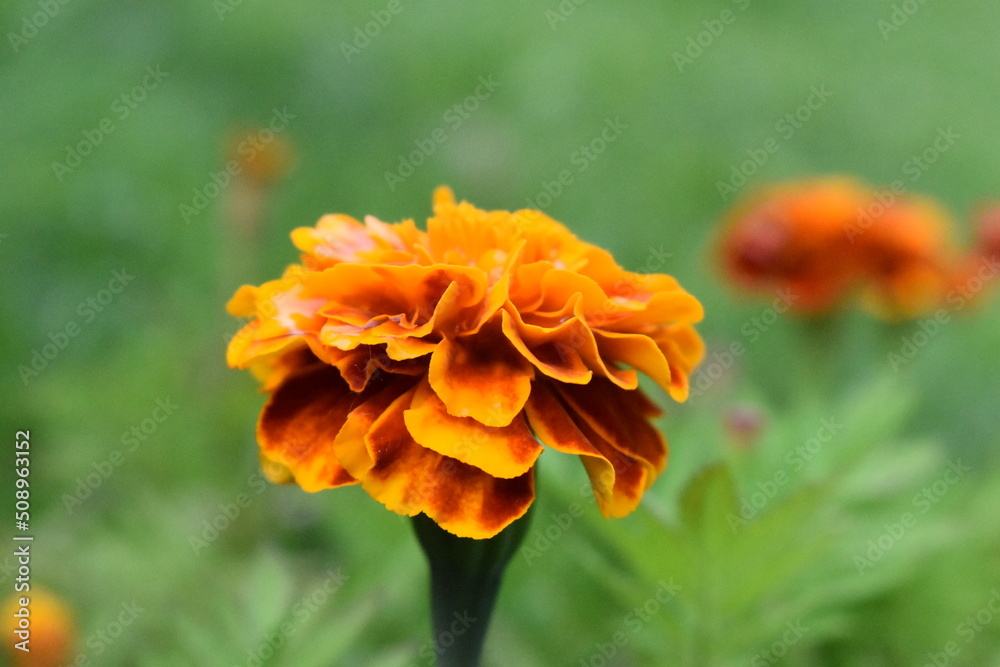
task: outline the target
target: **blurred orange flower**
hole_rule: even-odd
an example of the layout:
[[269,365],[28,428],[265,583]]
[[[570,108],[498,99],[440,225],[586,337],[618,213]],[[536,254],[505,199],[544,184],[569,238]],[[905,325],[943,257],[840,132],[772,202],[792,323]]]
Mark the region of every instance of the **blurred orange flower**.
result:
[[858,294],[866,310],[888,320],[918,316],[942,305],[956,264],[957,255],[952,237],[953,224],[946,211],[929,199],[903,195],[900,191],[875,192],[857,180],[836,176],[801,182],[785,183],[763,189],[735,208],[725,221],[720,242],[721,263],[726,276],[739,287],[754,291],[790,290],[793,308],[804,314],[824,313]]
[[1000,203],[994,202],[980,209],[978,217],[974,250],[977,254],[988,257],[995,256],[1000,256]]
[[270,132],[267,128],[248,128],[233,133],[230,139],[228,154],[238,167],[237,173],[258,187],[267,187],[283,176],[289,169],[293,160],[293,148],[284,136]]
[[688,396],[688,377],[703,355],[703,343],[691,325],[702,318],[702,306],[669,275],[625,272],[605,250],[579,240],[562,225],[538,211],[486,211],[455,201],[450,189],[438,188],[426,233],[409,220],[390,225],[369,216],[363,223],[343,215],[325,215],[315,227],[294,229],[291,239],[302,252],[302,263],[290,266],[280,280],[240,288],[227,306],[232,315],[253,318],[229,344],[228,364],[255,371],[270,396],[257,424],[262,456],[286,467],[303,490],[314,491],[356,483],[393,512],[412,516],[422,512],[456,536],[490,538],[526,512],[534,497],[534,464],[545,447],[580,456],[603,515],[621,517],[632,511],[666,462],[666,441],[649,420],[660,412],[638,387],[637,370],[648,375],[680,402]]
[[982,208],[979,213],[973,247],[961,259],[949,282],[950,288],[947,301],[957,311],[969,304],[978,304],[999,283],[1000,271],[1000,204],[994,203]]
[[[45,589],[33,585],[29,593],[11,595],[4,603],[2,612],[7,626],[5,645],[11,657],[11,664],[17,667],[57,667],[71,660],[76,631],[72,610],[62,599]],[[29,651],[22,651],[14,646],[23,639],[16,632],[22,628],[22,621],[30,623]],[[25,617],[21,603],[22,598],[30,598]]]
[[952,235],[954,224],[947,213],[933,201],[925,198],[911,197],[893,200],[858,239],[863,304],[872,313],[886,319],[912,318],[928,312],[942,305],[951,274],[956,264],[957,253]]
[[780,184],[761,191],[735,207],[725,222],[721,242],[722,267],[729,279],[741,288],[757,291],[791,290],[793,307],[802,313],[816,313],[828,310],[845,297],[856,275],[856,259],[845,232],[870,200],[870,192],[856,181],[846,178],[828,178],[809,182]]

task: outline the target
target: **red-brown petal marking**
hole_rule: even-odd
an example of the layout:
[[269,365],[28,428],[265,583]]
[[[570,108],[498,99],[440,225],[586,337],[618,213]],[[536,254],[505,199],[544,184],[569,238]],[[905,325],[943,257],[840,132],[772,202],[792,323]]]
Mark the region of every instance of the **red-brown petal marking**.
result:
[[[638,506],[644,492],[651,484],[654,477],[643,462],[623,454],[605,440],[585,422],[578,422],[579,430],[613,466],[613,476],[606,470],[606,466],[590,456],[580,458],[590,478],[600,510],[605,518],[613,517],[620,518],[628,515]],[[605,485],[610,481],[613,485],[610,500],[596,492],[598,485]]]
[[603,379],[596,379],[590,384],[585,386],[569,385],[559,386],[561,396],[580,419],[616,449],[630,457],[638,459],[648,466],[650,474],[649,483],[665,467],[667,451],[666,443],[661,433],[650,424],[644,412],[644,405],[649,403],[638,390],[628,391],[622,390]]
[[344,468],[355,478],[362,479],[374,463],[367,437],[375,424],[390,408],[395,402],[408,406],[412,396],[412,388],[416,379],[396,377],[385,384],[362,403],[350,411],[333,444],[333,452]]
[[412,394],[407,393],[395,401],[373,425],[366,438],[373,465],[362,478],[362,485],[371,496],[396,513],[411,516],[423,512],[445,529],[459,536],[480,539],[493,537],[509,524],[524,515],[534,498],[533,470],[512,479],[497,479],[479,469],[418,445],[407,430],[403,416]]
[[601,503],[602,508],[606,505],[611,506],[615,476],[613,464],[600,453],[581,431],[557,397],[553,394],[545,383],[536,383],[531,395],[525,407],[525,411],[530,425],[538,439],[547,446],[564,453],[579,455],[583,461],[595,494]]
[[373,360],[373,348],[365,347],[360,347],[349,351],[344,351],[333,348],[327,348],[328,363],[338,369],[342,377],[348,384],[350,389],[355,392],[363,391],[377,368]]
[[520,413],[531,390],[534,368],[501,333],[499,318],[476,335],[442,340],[431,355],[428,374],[430,385],[446,407],[449,414],[458,417],[470,417],[487,426],[507,426]]
[[262,411],[258,424],[258,440],[265,456],[288,467],[301,487],[307,491],[315,491],[357,482],[338,461],[334,454],[333,443],[348,414],[358,397],[349,387],[335,368],[317,365],[287,378],[275,392]]
[[518,414],[506,427],[487,427],[473,418],[450,416],[442,400],[436,395],[428,382],[424,381],[418,387],[409,410],[404,413],[405,425],[416,442],[429,449],[475,467],[494,477],[513,478],[522,475],[532,467],[543,448],[534,439],[522,415]]

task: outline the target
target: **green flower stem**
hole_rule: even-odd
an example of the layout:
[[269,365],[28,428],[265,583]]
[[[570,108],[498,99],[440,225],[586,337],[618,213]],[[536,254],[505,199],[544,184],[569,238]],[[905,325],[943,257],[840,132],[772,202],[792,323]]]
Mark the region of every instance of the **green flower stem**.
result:
[[526,533],[529,522],[528,514],[510,525],[494,538],[480,540],[458,537],[439,527],[431,518],[421,514],[413,517],[413,526],[430,565],[431,600],[434,641],[432,647],[438,658],[438,667],[475,667],[479,665],[488,625],[506,566],[519,547]]

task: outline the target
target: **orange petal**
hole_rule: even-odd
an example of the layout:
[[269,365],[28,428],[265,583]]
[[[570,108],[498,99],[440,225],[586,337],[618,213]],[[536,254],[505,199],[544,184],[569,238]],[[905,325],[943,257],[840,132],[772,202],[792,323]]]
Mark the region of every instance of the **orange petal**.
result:
[[519,265],[511,274],[512,278],[509,297],[516,310],[523,313],[533,312],[539,309],[543,300],[543,295],[539,288],[543,276],[554,268],[553,262],[542,261]]
[[[573,341],[573,345],[587,366],[598,375],[607,378],[622,389],[632,390],[638,386],[638,377],[636,371],[629,369],[621,370],[613,363],[606,362],[601,356],[594,333],[589,327],[583,327]],[[574,317],[580,322],[586,321],[581,298],[572,296]]]
[[586,386],[564,385],[558,387],[559,393],[580,420],[586,424],[617,450],[630,457],[641,461],[649,468],[650,476],[649,481],[665,468],[667,451],[666,443],[661,433],[649,423],[648,418],[657,409],[640,390],[624,391],[606,380],[598,378]]
[[226,308],[227,312],[237,317],[251,317],[255,315],[256,309],[257,287],[252,285],[241,285],[227,303]]
[[397,401],[401,401],[401,405],[409,405],[412,395],[413,379],[396,377],[385,383],[373,393],[369,392],[366,400],[351,410],[333,442],[333,451],[341,465],[355,478],[362,479],[374,463],[374,456],[369,450],[370,444],[368,438],[373,426]]
[[433,192],[432,199],[432,205],[435,208],[456,204],[455,196],[453,191],[449,186],[437,186]]
[[397,398],[372,426],[366,438],[373,465],[365,474],[361,484],[371,496],[396,513],[411,516],[423,512],[445,529],[459,536],[480,539],[493,537],[509,524],[524,515],[534,498],[534,480],[532,470],[514,479],[497,479],[479,469],[421,446],[414,441],[404,422],[404,413],[411,399],[411,392]]
[[525,407],[525,411],[530,425],[537,438],[547,446],[564,453],[573,454],[592,459],[589,465],[585,466],[593,489],[602,507],[611,503],[615,477],[614,468],[611,462],[601,454],[581,431],[558,398],[551,392],[546,383],[538,382],[535,386]]
[[376,244],[366,232],[365,226],[352,217],[339,214],[327,214],[320,218],[314,227],[302,227],[294,229],[291,233],[292,242],[301,251],[329,261],[330,263],[342,261],[357,261],[359,253],[375,248]]
[[679,402],[685,401],[689,394],[689,379],[692,371],[703,358],[705,351],[705,344],[691,325],[683,324],[665,328],[654,337],[669,362],[671,369],[671,382],[668,391],[672,398]]
[[300,486],[308,492],[355,483],[355,479],[339,463],[333,452],[333,442],[357,397],[340,376],[336,368],[318,364],[287,378],[275,392],[263,409],[257,427],[258,440],[265,456],[289,468]]
[[[590,480],[600,510],[605,517],[623,517],[635,509],[652,480],[648,464],[622,452],[605,439],[561,399],[547,387],[539,384],[533,392],[526,409],[532,427],[540,439],[547,445],[564,452],[579,455]],[[649,404],[640,399],[637,409],[640,413],[648,408]]]
[[607,332],[595,330],[594,334],[602,359],[626,364],[645,374],[655,381],[666,391],[671,391],[672,374],[667,358],[650,336],[639,334]]
[[302,278],[307,294],[325,299],[326,304],[318,313],[328,319],[320,335],[324,343],[344,349],[351,349],[361,344],[380,344],[403,337],[420,338],[435,330],[443,334],[453,334],[452,328],[464,326],[480,317],[481,306],[487,295],[487,278],[482,270],[472,267],[433,265],[340,264]]
[[522,415],[517,415],[507,426],[497,427],[486,426],[474,419],[466,417],[456,417],[449,414],[445,405],[435,393],[428,382],[422,382],[417,388],[411,407],[404,414],[405,424],[414,440],[426,448],[473,466],[492,476],[502,478],[513,478],[524,474],[533,466],[542,448],[534,439]]
[[503,333],[520,354],[545,375],[562,382],[581,384],[589,382],[593,374],[584,362],[574,344],[577,338],[587,336],[586,326],[574,318],[553,327],[544,327],[526,324],[517,310],[501,311]]
[[668,323],[694,323],[702,320],[704,316],[704,310],[701,304],[695,297],[679,288],[675,290],[663,291],[652,294],[649,298],[638,310],[612,322],[602,325],[602,329],[622,332],[639,331],[646,327],[653,327]]
[[[640,461],[629,457],[618,451],[604,440],[584,422],[580,426],[581,431],[601,454],[612,464],[614,471],[612,492],[610,500],[595,492],[599,508],[605,518],[621,518],[631,513],[640,504],[644,491],[651,485],[652,479],[646,466]],[[593,485],[594,478],[607,479],[608,474],[605,465],[600,463],[598,459],[590,457],[580,457]]]
[[246,368],[257,358],[276,353],[289,346],[299,343],[292,336],[272,337],[261,340],[261,330],[262,324],[260,320],[255,320],[248,323],[237,332],[229,342],[226,356],[227,364],[233,368]]
[[534,368],[500,332],[499,319],[495,319],[495,324],[475,335],[446,338],[439,343],[430,358],[429,380],[434,392],[447,408],[448,414],[458,417],[470,417],[487,426],[507,426],[520,413],[531,390]]

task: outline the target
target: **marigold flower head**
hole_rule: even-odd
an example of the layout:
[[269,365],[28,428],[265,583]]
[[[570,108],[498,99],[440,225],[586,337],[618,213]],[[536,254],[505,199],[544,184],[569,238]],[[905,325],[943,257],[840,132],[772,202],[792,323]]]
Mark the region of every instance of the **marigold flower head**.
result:
[[899,195],[893,192],[876,193],[860,182],[844,177],[827,177],[814,180],[781,184],[759,191],[734,210],[725,223],[720,244],[721,265],[730,281],[747,290],[790,290],[795,310],[809,315],[824,312],[858,294],[866,310],[886,319],[913,317],[935,308],[943,301],[956,258],[951,235],[953,224],[945,211],[930,199]]
[[720,246],[722,266],[728,278],[743,289],[756,291],[788,289],[795,296],[793,306],[806,314],[826,311],[845,297],[855,274],[850,245],[845,232],[870,200],[870,192],[859,183],[849,178],[833,177],[811,181],[782,184],[759,191],[734,209],[724,224]]
[[285,467],[307,492],[357,483],[392,512],[412,516],[422,512],[454,535],[489,539],[526,512],[534,497],[534,465],[545,448],[580,456],[603,515],[621,517],[632,511],[666,462],[667,442],[649,420],[661,412],[638,387],[637,370],[649,376],[679,402],[687,398],[689,374],[703,356],[703,343],[691,325],[702,318],[702,306],[669,275],[639,275],[623,270],[606,251],[578,239],[565,227],[539,211],[485,211],[455,200],[450,190],[439,187],[434,196],[434,215],[423,232],[411,219],[390,225],[368,216],[363,223],[345,215],[326,215],[314,227],[294,229],[291,239],[303,254],[301,264],[291,265],[280,279],[239,289],[227,306],[232,315],[253,318],[230,343],[226,360],[232,367],[251,368],[271,395],[257,423],[262,456]]
[[[76,626],[71,608],[60,597],[41,587],[33,585],[29,593],[14,593],[1,605],[6,628],[4,644],[15,667],[57,667],[68,662],[72,656],[73,646],[76,639]],[[13,645],[23,640],[15,631],[24,630],[20,622],[26,618],[21,615],[21,598],[29,598],[27,620],[30,624],[29,651],[22,651]]]

